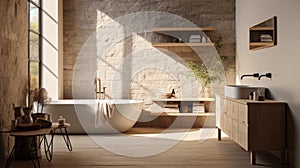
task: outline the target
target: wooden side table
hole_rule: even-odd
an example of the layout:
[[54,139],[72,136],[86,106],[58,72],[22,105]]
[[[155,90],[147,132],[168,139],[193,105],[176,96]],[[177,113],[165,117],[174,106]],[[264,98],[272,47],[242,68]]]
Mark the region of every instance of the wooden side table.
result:
[[[21,138],[25,137],[28,138],[32,138],[33,143],[34,145],[34,149],[30,149],[30,147],[28,153],[30,156],[34,167],[40,167],[40,164],[38,156],[38,150],[40,146],[41,142],[40,141],[39,146],[37,142],[36,143],[37,137],[41,136],[45,138],[46,134],[49,134],[54,127],[50,127],[52,128],[47,128],[36,130],[31,131],[27,131],[21,132],[22,131],[11,132],[10,135],[16,138]],[[10,154],[5,166],[6,168],[10,167],[10,165],[12,161],[15,157],[16,153],[16,150],[21,147],[16,144],[16,142]],[[27,140],[25,143],[28,146],[32,144],[28,144],[28,141]],[[47,143],[47,141],[44,141],[44,143]],[[49,145],[47,144],[46,144],[47,146]],[[37,161],[34,160],[36,159]]]
[[[21,138],[23,137],[32,138],[34,143],[34,149],[31,151],[30,149],[28,152],[33,163],[34,167],[40,167],[40,164],[38,156],[38,150],[40,147],[43,141],[44,141],[45,154],[48,161],[52,161],[53,151],[53,141],[55,133],[55,132],[58,128],[62,134],[64,138],[64,140],[69,151],[72,151],[72,145],[70,139],[68,135],[67,128],[70,127],[70,124],[66,123],[63,125],[58,125],[58,123],[52,123],[52,126],[49,128],[45,128],[37,130],[27,131],[20,132],[22,131],[11,132],[8,129],[1,129],[1,133],[2,132],[10,133],[10,136],[12,136],[16,138]],[[10,167],[11,161],[15,158],[16,154],[16,150],[21,147],[19,147],[15,142],[15,144],[10,154],[5,166],[6,168]],[[49,142],[46,136],[46,135],[51,134],[51,138]],[[38,137],[42,137],[39,143],[36,142],[37,138]],[[26,143],[27,146],[32,145]]]
[[56,125],[55,126],[51,131],[51,139],[49,143],[46,137],[46,136],[43,138],[46,143],[44,143],[45,153],[46,157],[48,161],[51,161],[53,156],[53,143],[54,137],[56,130],[60,130],[60,132],[62,135],[64,139],[66,145],[69,151],[72,151],[72,144],[67,131],[67,128],[71,126],[71,124],[67,123],[63,124],[65,125],[60,125],[57,123],[52,123]]

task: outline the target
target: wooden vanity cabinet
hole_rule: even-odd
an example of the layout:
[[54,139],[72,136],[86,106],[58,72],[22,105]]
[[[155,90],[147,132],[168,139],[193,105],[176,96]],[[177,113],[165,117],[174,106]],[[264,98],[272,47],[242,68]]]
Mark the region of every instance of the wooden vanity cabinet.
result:
[[273,151],[277,150],[281,151],[282,157],[282,163],[286,163],[286,103],[284,102],[268,100],[262,101],[255,101],[244,99],[236,99],[228,98],[223,96],[217,95],[216,98],[216,125],[218,129],[218,139],[221,140],[221,130],[225,133],[234,141],[247,151],[250,151],[251,156],[250,160],[252,164],[255,164],[255,152],[260,151]]

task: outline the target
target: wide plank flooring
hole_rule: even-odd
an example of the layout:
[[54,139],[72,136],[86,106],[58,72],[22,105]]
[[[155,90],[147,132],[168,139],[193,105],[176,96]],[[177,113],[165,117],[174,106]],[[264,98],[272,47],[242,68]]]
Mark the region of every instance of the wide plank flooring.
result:
[[[152,168],[150,167],[165,168],[169,167],[176,168],[184,167],[189,168],[250,168],[273,167],[289,167],[280,165],[280,160],[268,152],[259,152],[257,155],[257,165],[250,165],[249,160],[249,153],[245,151],[235,143],[229,139],[224,137],[222,141],[217,141],[215,132],[206,140],[199,140],[198,130],[191,130],[189,134],[181,141],[179,143],[168,150],[156,155],[145,157],[130,157],[117,155],[104,149],[96,143],[87,135],[72,135],[70,136],[73,146],[73,152],[68,151],[61,136],[57,135],[55,137],[53,161],[49,162],[45,159],[44,153],[42,153],[41,163],[41,167],[71,168],[79,168],[83,167],[92,168],[134,168],[138,167],[143,168]],[[163,130],[150,128],[135,128],[127,133],[130,136],[152,136],[162,131]],[[33,167],[32,162],[30,161],[24,161],[14,160],[11,167],[22,168]],[[165,140],[157,138],[153,143],[148,143],[149,146],[154,148],[160,145]],[[135,145],[142,150],[145,149],[150,149],[145,146],[140,146],[139,142]],[[0,166],[3,168],[5,164],[5,160],[0,160]],[[175,130],[174,133],[180,132],[180,130]]]

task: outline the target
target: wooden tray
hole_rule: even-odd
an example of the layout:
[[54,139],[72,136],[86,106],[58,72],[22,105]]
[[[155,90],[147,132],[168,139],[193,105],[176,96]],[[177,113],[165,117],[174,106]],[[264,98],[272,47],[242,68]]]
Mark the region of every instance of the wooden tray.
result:
[[20,131],[28,131],[37,130],[41,128],[41,124],[35,123],[28,123],[24,124],[18,124],[17,128],[19,132]]

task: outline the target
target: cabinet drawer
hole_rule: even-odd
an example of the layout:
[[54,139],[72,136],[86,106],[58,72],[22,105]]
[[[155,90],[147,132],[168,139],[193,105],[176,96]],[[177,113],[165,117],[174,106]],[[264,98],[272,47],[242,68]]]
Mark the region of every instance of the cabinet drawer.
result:
[[238,102],[232,102],[232,118],[237,120],[240,118],[238,118],[239,104]]
[[238,144],[247,151],[248,151],[248,126],[246,124],[240,123],[239,122],[238,131]]
[[230,137],[232,137],[232,118],[228,116],[227,118],[227,122],[225,128],[225,133]]
[[232,119],[232,130],[231,135],[233,140],[238,143],[239,140],[238,135],[238,129],[239,125],[238,120]]
[[232,117],[233,113],[233,101],[227,100],[226,101],[227,108],[228,116]]
[[239,122],[241,123],[248,124],[248,105],[243,104],[239,103],[238,118]]

